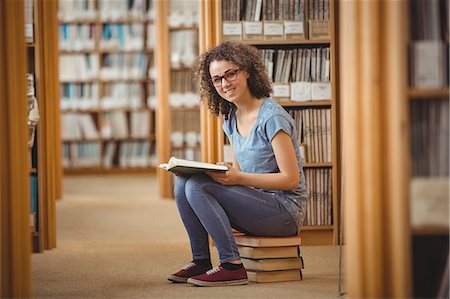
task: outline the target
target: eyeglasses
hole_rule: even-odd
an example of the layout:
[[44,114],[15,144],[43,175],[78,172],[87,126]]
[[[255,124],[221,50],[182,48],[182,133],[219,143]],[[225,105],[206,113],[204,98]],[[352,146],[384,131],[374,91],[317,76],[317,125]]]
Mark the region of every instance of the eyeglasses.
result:
[[211,80],[214,86],[220,86],[222,83],[222,79],[224,79],[228,82],[232,82],[232,81],[236,80],[238,72],[241,71],[238,69],[230,69],[226,71],[223,76],[215,76],[211,78]]

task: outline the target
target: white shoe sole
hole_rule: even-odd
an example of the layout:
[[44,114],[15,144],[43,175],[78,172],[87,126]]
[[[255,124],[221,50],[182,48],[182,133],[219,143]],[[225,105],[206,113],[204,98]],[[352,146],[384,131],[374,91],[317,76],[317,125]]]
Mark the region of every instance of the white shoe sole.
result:
[[190,277],[187,281],[187,283],[192,284],[198,286],[227,286],[244,285],[249,283],[249,280],[247,279],[236,280],[226,281],[211,282],[203,281],[191,278]]

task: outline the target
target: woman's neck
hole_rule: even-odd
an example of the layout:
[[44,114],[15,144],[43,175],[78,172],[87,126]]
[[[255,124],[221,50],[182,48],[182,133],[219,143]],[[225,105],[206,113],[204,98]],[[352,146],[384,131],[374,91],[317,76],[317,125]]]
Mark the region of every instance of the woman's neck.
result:
[[246,100],[240,101],[238,102],[240,103],[235,103],[237,108],[237,111],[238,115],[243,116],[250,116],[258,112],[261,105],[263,101],[256,98],[257,97],[252,96],[250,98],[249,96]]

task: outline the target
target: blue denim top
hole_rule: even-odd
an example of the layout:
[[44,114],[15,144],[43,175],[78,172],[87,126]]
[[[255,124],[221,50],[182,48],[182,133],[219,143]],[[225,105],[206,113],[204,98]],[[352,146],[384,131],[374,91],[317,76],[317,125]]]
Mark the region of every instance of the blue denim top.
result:
[[228,119],[223,122],[223,130],[232,143],[235,157],[242,172],[251,173],[277,173],[279,170],[275,157],[271,143],[275,135],[281,130],[288,134],[291,138],[294,147],[300,173],[300,183],[296,189],[283,191],[281,190],[264,190],[271,193],[286,207],[293,217],[300,228],[305,214],[305,206],[307,198],[305,180],[299,148],[297,134],[295,124],[293,119],[285,109],[269,98],[264,98],[257,117],[256,123],[247,137],[243,137],[237,130],[236,112],[236,108],[231,110]]

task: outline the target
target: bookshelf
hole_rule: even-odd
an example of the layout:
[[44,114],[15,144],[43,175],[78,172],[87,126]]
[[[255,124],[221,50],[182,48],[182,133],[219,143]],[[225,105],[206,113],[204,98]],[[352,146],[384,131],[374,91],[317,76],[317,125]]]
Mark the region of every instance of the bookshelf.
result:
[[[272,95],[293,117],[298,125],[299,140],[306,150],[304,168],[310,200],[302,232],[304,245],[333,244],[338,243],[340,177],[339,172],[339,139],[338,104],[337,49],[338,41],[335,33],[337,26],[334,1],[277,1],[277,10],[271,9],[269,1],[221,1],[209,1],[202,5],[202,34],[205,40],[201,43],[205,49],[226,40],[239,40],[253,45],[259,49],[274,83],[274,91]],[[227,143],[223,134],[220,120],[214,120],[204,111],[202,127],[204,131],[203,136],[210,141],[205,146],[204,161],[215,162],[219,160],[227,160]],[[216,136],[211,136],[213,131]]]
[[[201,160],[201,152],[200,113],[199,98],[192,77],[192,67],[199,53],[199,19],[200,1],[169,0],[156,2],[158,19],[156,23],[158,35],[157,39],[159,43],[156,52],[156,62],[158,71],[157,102],[157,148],[159,163],[166,163],[171,156],[193,160]],[[173,185],[174,175],[159,170],[158,175],[160,187],[160,193],[162,197],[173,197]]]
[[[59,137],[57,124],[59,119],[57,96],[57,64],[48,57],[56,57],[56,1],[46,1],[28,0],[26,1],[3,1],[0,6],[0,79],[1,124],[3,128],[0,149],[1,161],[0,166],[2,179],[0,188],[2,201],[0,208],[0,215],[2,220],[1,231],[1,282],[0,287],[1,297],[16,297],[25,298],[31,296],[31,252],[39,252],[56,247],[55,200],[61,190],[58,153]],[[33,144],[31,144],[27,120],[35,124],[37,114],[30,115],[29,108],[36,105],[35,97],[39,108],[39,121],[36,128]],[[30,216],[31,208],[31,191],[37,195],[37,211],[32,221]],[[33,100],[29,107],[28,96]],[[33,76],[26,75],[33,72]],[[31,181],[34,187],[30,187]]]
[[[409,38],[407,51],[409,59],[408,72],[409,76],[408,93],[408,100],[410,147],[409,162],[410,166],[409,183],[410,216],[411,220],[412,265],[413,275],[412,281],[414,297],[448,297],[449,220],[450,173],[449,166],[449,122],[450,106],[448,53],[449,49],[449,29],[448,2],[440,0],[434,1],[408,1],[408,33]],[[445,290],[447,294],[440,293],[440,289]]]
[[157,78],[154,63],[156,36],[154,19],[155,13],[152,1],[140,0],[136,1],[72,0],[60,0],[59,5],[59,46],[62,143],[64,172],[69,174],[86,173],[101,173],[152,172],[156,164],[155,112],[156,102],[155,91]]
[[[57,81],[58,64],[50,57],[57,57],[57,22],[56,17],[57,5],[56,1],[47,1],[25,0],[25,6],[26,42],[25,46],[27,54],[27,100],[35,99],[34,105],[38,107],[38,111],[28,113],[28,122],[34,129],[28,132],[29,147],[27,161],[29,161],[30,207],[31,244],[33,252],[42,252],[56,247],[56,199],[61,197],[61,181],[62,171],[59,159],[60,154],[59,123],[59,101]],[[34,130],[34,139],[30,135]]]
[[[448,66],[448,1],[396,1],[383,3],[367,2],[354,3],[344,2],[339,6],[341,46],[340,50],[341,74],[341,93],[342,115],[345,239],[345,273],[349,297],[365,298],[370,297],[434,298],[449,297],[437,293],[448,257],[448,160],[448,123],[449,119]],[[444,279],[448,291],[448,276]]]
[[[26,74],[27,70],[24,31],[24,1],[5,1],[0,4],[0,118],[0,122],[3,129],[0,132],[2,142],[0,144],[0,169],[1,173],[0,190],[1,201],[0,210],[0,216],[2,220],[0,241],[2,252],[0,259],[1,264],[0,289],[1,297],[31,297],[31,251],[29,201],[30,203],[29,174],[29,167],[27,161],[27,127],[26,123],[27,115],[26,82]],[[12,98],[17,100],[11,101]]]

